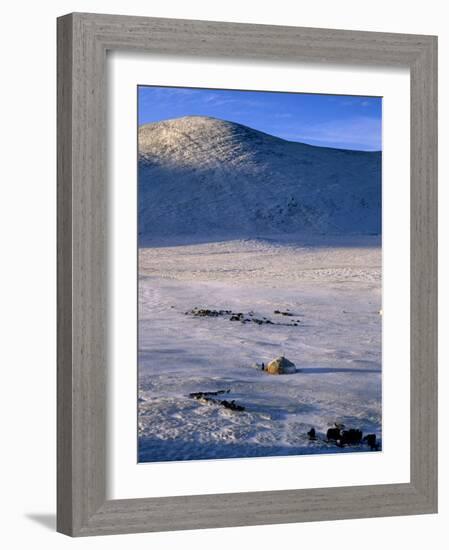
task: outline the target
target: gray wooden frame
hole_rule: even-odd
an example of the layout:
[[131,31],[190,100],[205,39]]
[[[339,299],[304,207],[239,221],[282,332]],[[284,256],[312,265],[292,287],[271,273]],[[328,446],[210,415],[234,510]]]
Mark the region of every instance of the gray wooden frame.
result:
[[[437,37],[428,36],[271,26],[74,13],[58,18],[58,479],[57,530],[73,536],[204,528],[430,513],[437,512]],[[142,52],[197,56],[407,66],[411,72],[411,429],[411,483],[332,488],[117,500],[106,500],[106,450],[107,304],[107,263],[106,92],[105,63],[107,50],[131,50]]]

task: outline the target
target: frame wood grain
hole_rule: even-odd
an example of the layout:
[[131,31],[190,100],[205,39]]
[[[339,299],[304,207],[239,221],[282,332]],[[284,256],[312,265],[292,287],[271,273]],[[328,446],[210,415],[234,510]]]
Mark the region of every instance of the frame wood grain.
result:
[[[437,512],[437,37],[429,36],[302,28],[75,13],[58,18],[58,422],[58,441],[57,530],[68,535],[77,536],[266,524],[431,513]],[[195,56],[408,66],[411,73],[411,483],[351,487],[114,500],[106,500],[106,421],[107,331],[107,272],[106,91],[106,54],[107,50],[134,50],[140,52]]]

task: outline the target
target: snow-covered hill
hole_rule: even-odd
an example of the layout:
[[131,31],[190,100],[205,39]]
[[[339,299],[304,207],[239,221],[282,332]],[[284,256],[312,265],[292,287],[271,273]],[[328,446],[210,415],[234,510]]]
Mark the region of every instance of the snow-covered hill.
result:
[[145,125],[139,127],[139,228],[140,244],[144,245],[155,237],[208,236],[245,237],[286,233],[321,234],[378,234],[381,230],[381,153],[339,150],[286,141],[239,124],[209,117],[189,116]]

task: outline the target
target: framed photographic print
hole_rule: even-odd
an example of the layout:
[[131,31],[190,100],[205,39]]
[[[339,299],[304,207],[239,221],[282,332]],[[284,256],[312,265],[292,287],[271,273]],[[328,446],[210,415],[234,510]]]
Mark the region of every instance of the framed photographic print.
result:
[[375,97],[142,86],[138,87],[138,157],[139,313],[138,378],[139,462],[373,451],[381,451],[381,98]]
[[436,298],[437,294],[436,171],[436,37],[72,13],[58,20],[58,531],[74,536],[294,522],[437,512]]

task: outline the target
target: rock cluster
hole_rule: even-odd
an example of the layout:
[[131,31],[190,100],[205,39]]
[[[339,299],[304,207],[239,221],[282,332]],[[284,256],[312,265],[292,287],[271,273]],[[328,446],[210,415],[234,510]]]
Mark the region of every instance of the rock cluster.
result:
[[[363,432],[359,429],[352,428],[345,430],[345,426],[342,424],[335,423],[334,427],[328,429],[326,433],[326,438],[324,441],[328,443],[334,443],[340,447],[356,445],[361,445],[364,443],[372,450],[380,450],[380,444],[377,440],[376,434],[368,434],[363,437]],[[307,434],[310,441],[314,441],[318,439],[314,428],[312,427]]]
[[219,405],[229,410],[240,412],[245,411],[245,407],[236,403],[235,400],[217,399],[216,400],[215,396],[229,393],[230,389],[226,390],[211,391],[201,392],[193,392],[189,394],[189,398],[195,399],[203,403],[208,404],[214,404]]
[[[185,312],[185,315],[189,315],[195,317],[208,317],[215,318],[222,317],[227,318],[231,321],[235,322],[239,322],[243,324],[252,323],[259,325],[268,325],[291,326],[299,326],[300,320],[298,319],[293,319],[289,322],[284,322],[274,321],[263,316],[259,318],[255,317],[253,312],[251,311],[247,313],[239,312],[235,312],[231,310],[224,310],[222,309],[218,310],[206,308],[195,307]],[[293,317],[294,315],[288,312],[284,312],[279,310],[275,310],[274,313],[284,316]]]

